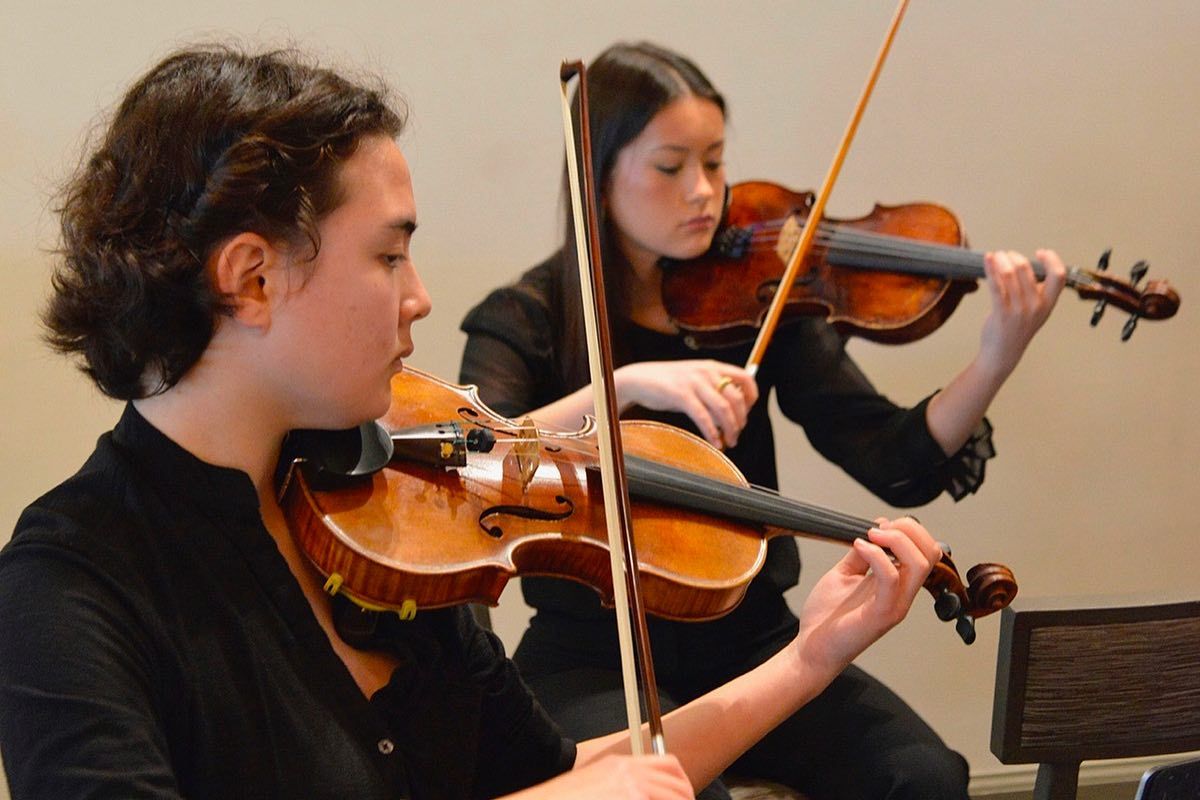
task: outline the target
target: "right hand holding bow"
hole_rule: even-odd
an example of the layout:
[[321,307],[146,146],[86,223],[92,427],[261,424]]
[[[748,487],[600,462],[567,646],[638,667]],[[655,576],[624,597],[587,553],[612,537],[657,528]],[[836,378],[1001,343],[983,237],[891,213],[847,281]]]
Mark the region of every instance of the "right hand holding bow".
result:
[[739,366],[712,360],[693,360],[640,362],[619,367],[614,374],[618,398],[622,406],[636,404],[652,410],[673,411],[685,414],[691,419],[704,438],[717,448],[734,446],[746,423],[749,410],[758,399],[758,389],[753,377]]

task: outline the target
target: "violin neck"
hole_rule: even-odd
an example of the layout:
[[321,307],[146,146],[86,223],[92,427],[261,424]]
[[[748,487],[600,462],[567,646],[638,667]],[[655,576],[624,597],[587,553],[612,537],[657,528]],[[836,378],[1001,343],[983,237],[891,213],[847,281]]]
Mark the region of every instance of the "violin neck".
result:
[[[835,266],[882,270],[954,280],[979,280],[985,277],[983,253],[952,245],[928,242],[862,231],[849,226],[830,226],[825,230],[822,242],[827,247],[826,260]],[[1036,278],[1043,280],[1046,271],[1040,261],[1031,261]]]
[[747,487],[691,473],[684,470],[633,456],[625,457],[630,496],[675,507],[702,512],[734,521],[783,529],[793,533],[833,540],[849,544],[856,538],[864,538],[874,522],[782,497],[776,492],[756,487]]

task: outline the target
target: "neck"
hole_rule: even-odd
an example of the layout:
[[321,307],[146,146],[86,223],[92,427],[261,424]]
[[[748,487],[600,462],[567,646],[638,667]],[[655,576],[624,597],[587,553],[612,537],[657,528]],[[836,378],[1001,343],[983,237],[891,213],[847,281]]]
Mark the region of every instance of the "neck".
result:
[[200,375],[207,370],[202,360],[180,382],[162,394],[134,401],[134,405],[147,420],[171,440],[201,460],[214,465],[241,470],[249,476],[258,491],[260,502],[274,502],[273,476],[283,437],[287,430],[265,399],[245,386],[218,380],[216,375]]
[[658,264],[659,258],[643,253],[639,259],[627,259],[629,266],[629,278],[624,289],[623,306],[630,319],[640,326],[665,333],[676,333],[678,329],[670,319],[662,300],[662,271]]

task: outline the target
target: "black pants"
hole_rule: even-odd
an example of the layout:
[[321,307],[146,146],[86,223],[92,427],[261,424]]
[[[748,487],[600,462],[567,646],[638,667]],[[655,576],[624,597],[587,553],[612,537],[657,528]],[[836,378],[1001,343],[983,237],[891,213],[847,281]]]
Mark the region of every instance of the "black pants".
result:
[[[864,800],[910,798],[914,800],[967,800],[968,765],[961,755],[947,748],[937,734],[903,701],[879,681],[852,665],[818,696],[732,764],[727,774],[770,780],[798,790],[814,800]],[[611,664],[575,662],[550,632],[560,627],[541,614],[542,621],[527,632],[514,656],[532,690],[569,737],[582,741],[627,727],[621,677]],[[692,671],[696,677],[687,680],[669,670],[659,677],[660,700],[664,714],[755,666],[790,641],[790,636],[763,645],[748,655],[741,669],[717,673],[703,665]],[[718,781],[697,795],[705,800],[729,800],[728,790]],[[577,637],[579,623],[572,623]]]

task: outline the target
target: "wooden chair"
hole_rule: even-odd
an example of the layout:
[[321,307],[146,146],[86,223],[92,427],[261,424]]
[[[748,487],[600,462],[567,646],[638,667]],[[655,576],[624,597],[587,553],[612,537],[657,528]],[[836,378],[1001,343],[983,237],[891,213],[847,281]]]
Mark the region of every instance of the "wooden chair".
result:
[[1002,612],[991,742],[991,751],[1005,764],[1039,763],[1033,800],[1068,800],[1076,797],[1080,763],[1085,760],[1169,754],[1200,750],[1200,601],[1107,599],[1084,601],[1071,599],[1018,601]]
[[1200,796],[1200,759],[1188,759],[1155,767],[1145,772],[1139,785],[1135,800],[1193,800]]

